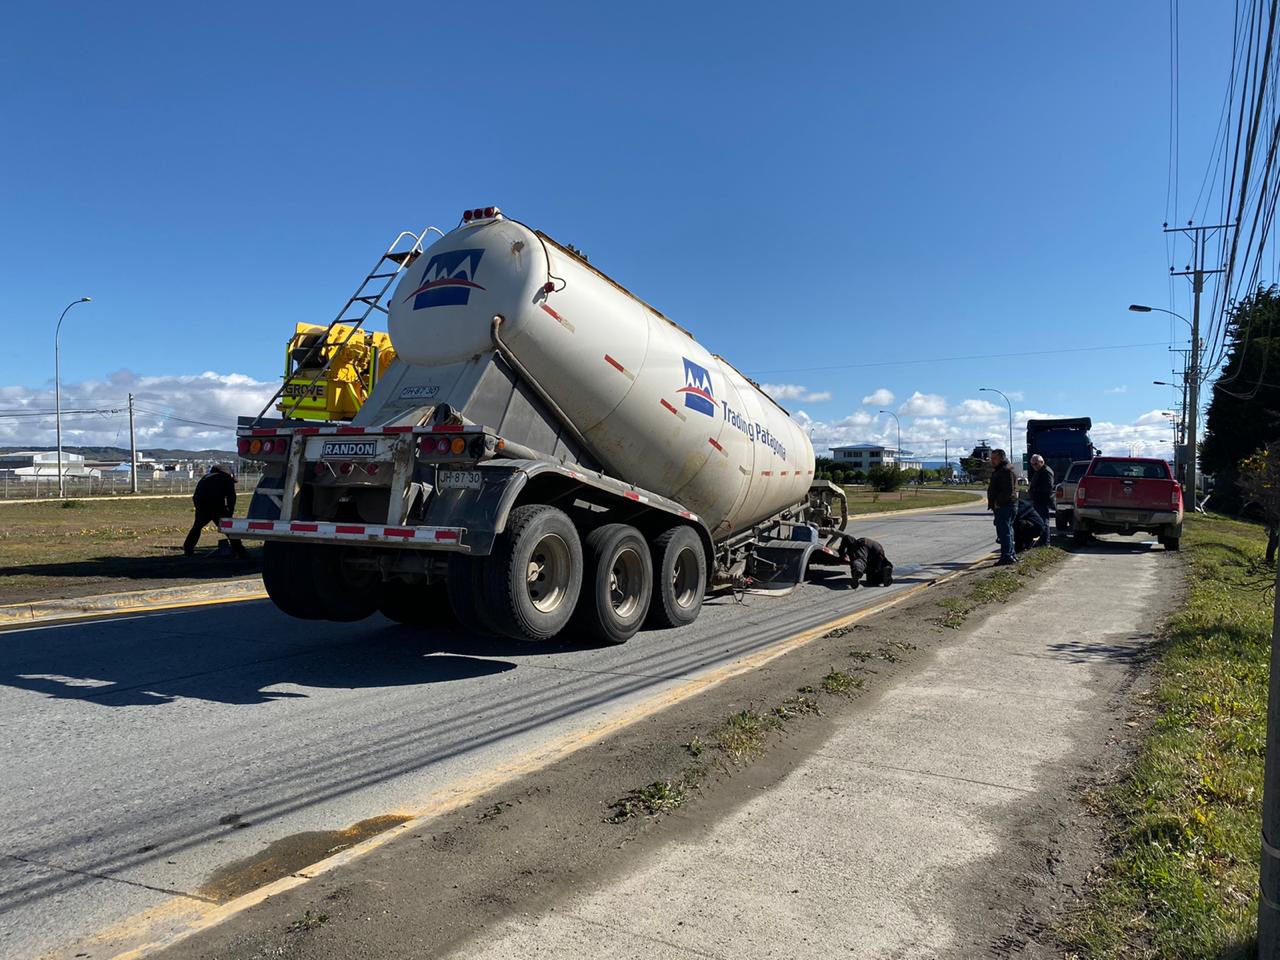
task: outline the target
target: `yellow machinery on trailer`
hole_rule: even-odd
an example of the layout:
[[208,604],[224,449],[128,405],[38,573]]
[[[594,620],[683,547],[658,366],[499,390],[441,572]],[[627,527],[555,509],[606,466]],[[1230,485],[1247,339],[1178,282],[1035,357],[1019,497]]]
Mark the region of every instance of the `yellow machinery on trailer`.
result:
[[329,326],[299,323],[287,344],[284,382],[276,409],[288,418],[317,421],[348,421],[354,418],[380,378],[395,358],[395,352],[387,333],[358,329],[355,325],[337,324]]

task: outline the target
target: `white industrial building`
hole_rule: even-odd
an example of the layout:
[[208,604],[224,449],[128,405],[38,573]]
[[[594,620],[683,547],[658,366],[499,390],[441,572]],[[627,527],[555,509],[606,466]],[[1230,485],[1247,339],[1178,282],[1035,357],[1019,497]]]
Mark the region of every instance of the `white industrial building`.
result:
[[923,469],[922,461],[915,457],[911,452],[868,443],[829,447],[832,458],[845,468],[866,472],[875,467],[887,466],[907,470]]
[[[0,454],[0,477],[22,481],[51,480],[56,481],[58,476],[58,456],[56,451],[20,451]],[[84,456],[64,451],[62,458],[63,473],[66,478],[85,479],[100,478],[101,470],[87,466]]]

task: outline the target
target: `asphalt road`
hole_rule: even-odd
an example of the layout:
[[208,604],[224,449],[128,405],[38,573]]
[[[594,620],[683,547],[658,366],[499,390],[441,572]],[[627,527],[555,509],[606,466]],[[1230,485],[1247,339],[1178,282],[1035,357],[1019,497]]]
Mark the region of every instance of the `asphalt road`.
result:
[[681,631],[646,631],[621,648],[537,647],[410,630],[378,617],[354,625],[291,621],[264,601],[0,633],[0,807],[7,815],[0,827],[0,957],[25,958],[56,949],[179,895],[215,899],[207,884],[217,869],[302,832],[340,829],[367,818],[418,809],[442,789],[590,722],[606,719],[666,688],[987,555],[995,545],[989,515],[976,506],[959,512],[909,515],[857,522],[855,532],[884,542],[899,579],[893,588],[850,591],[844,574],[804,586],[790,596],[709,601],[697,623]]

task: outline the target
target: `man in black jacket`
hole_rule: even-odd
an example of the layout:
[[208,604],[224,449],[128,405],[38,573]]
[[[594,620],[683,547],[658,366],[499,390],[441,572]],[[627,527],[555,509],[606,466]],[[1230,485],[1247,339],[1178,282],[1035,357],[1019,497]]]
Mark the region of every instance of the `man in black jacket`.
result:
[[893,565],[887,558],[883,546],[878,542],[869,538],[858,538],[848,535],[844,535],[841,547],[841,558],[850,563],[851,586],[856,590],[865,575],[867,585],[888,586],[892,584]]
[[1050,511],[1053,498],[1055,479],[1054,473],[1040,454],[1035,454],[1030,459],[1031,473],[1029,479],[1029,494],[1036,511],[1044,521],[1047,527],[1050,523]]
[[[208,524],[233,516],[236,502],[236,480],[229,468],[217,464],[197,483],[193,496],[195,519],[182,548],[186,556],[192,557],[203,528]],[[239,558],[247,555],[242,543],[237,540],[230,540],[232,551]]]
[[1000,546],[1000,557],[996,565],[1009,565],[1017,562],[1013,530],[1013,520],[1017,502],[1016,478],[1003,449],[994,449],[991,454],[992,473],[988,486],[987,495],[988,509],[992,511],[996,533]]

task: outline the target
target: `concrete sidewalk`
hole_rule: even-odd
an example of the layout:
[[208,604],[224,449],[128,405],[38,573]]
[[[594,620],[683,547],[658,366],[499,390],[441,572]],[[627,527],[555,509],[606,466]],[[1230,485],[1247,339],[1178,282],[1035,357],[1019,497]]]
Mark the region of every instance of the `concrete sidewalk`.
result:
[[991,616],[983,628],[939,652],[933,663],[888,691],[876,707],[839,731],[776,786],[698,834],[658,848],[638,869],[542,915],[517,916],[485,931],[452,956],[470,959],[599,956],[615,958],[916,958],[995,956],[1056,956],[1043,919],[1062,894],[1058,866],[1064,858],[1084,872],[1095,853],[1089,840],[1065,825],[1086,819],[1077,802],[1080,784],[1122,757],[1121,737],[1137,668],[1156,621],[1178,590],[1180,567],[1163,553],[1127,540],[1069,557],[1053,575]]

